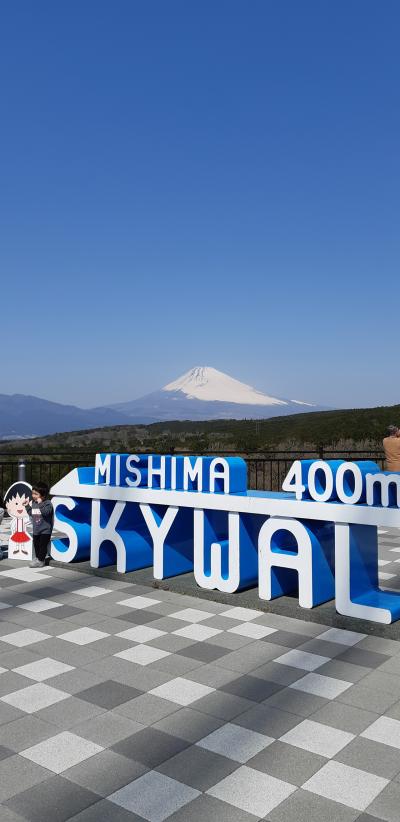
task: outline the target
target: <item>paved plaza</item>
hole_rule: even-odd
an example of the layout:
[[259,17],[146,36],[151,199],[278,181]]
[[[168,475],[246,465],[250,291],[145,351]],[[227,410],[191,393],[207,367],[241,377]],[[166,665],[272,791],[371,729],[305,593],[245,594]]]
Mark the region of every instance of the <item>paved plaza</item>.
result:
[[[172,822],[255,822],[262,819],[272,822],[375,822],[399,822],[400,812],[400,642],[374,634],[361,622],[359,631],[283,616],[261,601],[258,608],[241,607],[233,594],[229,604],[119,579],[83,574],[76,566],[30,570],[25,563],[0,562],[0,821],[4,822],[73,820],[77,822],[162,822],[165,818]],[[395,532],[381,533],[381,582],[397,588],[400,551]]]

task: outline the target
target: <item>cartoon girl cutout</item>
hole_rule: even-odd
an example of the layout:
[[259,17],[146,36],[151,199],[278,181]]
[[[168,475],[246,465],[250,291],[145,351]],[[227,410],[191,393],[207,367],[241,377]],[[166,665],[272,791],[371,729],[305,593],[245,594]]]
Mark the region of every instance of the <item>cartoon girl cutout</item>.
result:
[[6,493],[4,501],[8,515],[11,517],[11,535],[9,539],[8,550],[8,559],[23,559],[27,560],[32,558],[32,538],[27,532],[27,526],[30,520],[29,516],[26,509],[26,505],[31,505],[31,486],[25,482],[20,481],[12,484]]

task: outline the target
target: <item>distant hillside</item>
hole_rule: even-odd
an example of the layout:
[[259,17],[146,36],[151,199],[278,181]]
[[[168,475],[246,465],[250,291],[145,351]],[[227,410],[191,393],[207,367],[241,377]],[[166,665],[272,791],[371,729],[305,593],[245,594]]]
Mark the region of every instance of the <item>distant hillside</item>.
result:
[[240,450],[246,452],[318,447],[321,443],[326,447],[351,448],[355,446],[363,448],[380,448],[387,425],[400,423],[400,405],[371,408],[305,413],[263,420],[174,421],[143,425],[124,425],[83,430],[21,441],[8,442],[1,445],[1,451],[17,451],[27,453],[42,450],[62,451],[78,449],[93,451],[98,449],[134,452],[141,449],[166,452],[181,449],[196,452]]
[[0,394],[0,441],[14,437],[20,439],[52,434],[59,431],[69,431],[79,429],[92,428],[96,426],[123,424],[129,423],[129,419],[123,413],[106,408],[87,410],[71,405],[64,405],[33,396],[18,394],[10,395]]

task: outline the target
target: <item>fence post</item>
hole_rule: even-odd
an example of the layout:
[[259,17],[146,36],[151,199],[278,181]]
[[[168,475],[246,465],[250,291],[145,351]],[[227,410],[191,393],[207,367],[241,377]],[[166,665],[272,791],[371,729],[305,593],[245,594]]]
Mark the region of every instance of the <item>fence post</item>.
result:
[[324,445],[320,443],[318,446],[319,459],[323,460],[324,458]]
[[18,482],[22,482],[26,480],[26,467],[24,459],[19,459],[18,464]]

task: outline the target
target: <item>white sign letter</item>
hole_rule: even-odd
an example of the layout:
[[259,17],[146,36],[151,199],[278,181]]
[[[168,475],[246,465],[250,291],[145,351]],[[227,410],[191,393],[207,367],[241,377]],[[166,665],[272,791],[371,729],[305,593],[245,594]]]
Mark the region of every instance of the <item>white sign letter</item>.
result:
[[163,579],[164,573],[164,541],[171,528],[179,509],[178,507],[169,507],[166,512],[162,520],[158,523],[149,504],[140,504],[140,509],[144,518],[153,541],[153,574],[155,579]]
[[222,574],[222,544],[215,542],[211,543],[210,550],[210,575],[204,573],[204,509],[194,509],[194,575],[197,583],[200,587],[208,589],[216,589],[223,592],[232,593],[238,589],[240,577],[239,553],[240,549],[239,528],[240,521],[238,513],[230,512],[228,516],[228,538],[227,542],[228,558],[228,577],[224,578]]
[[126,503],[122,502],[116,502],[113,509],[110,517],[107,523],[104,527],[100,525],[101,505],[101,500],[92,500],[91,550],[90,563],[92,567],[98,568],[100,560],[100,552],[101,544],[106,540],[112,542],[116,549],[117,559],[117,571],[121,573],[126,573],[126,551],[125,544],[120,534],[117,533],[116,527],[125,508]]
[[[259,561],[259,597],[268,600],[288,592],[284,590],[274,590],[273,579],[273,568],[292,569],[296,570],[298,574],[299,602],[300,606],[306,608],[313,608],[313,588],[312,545],[309,533],[302,523],[297,520],[278,517],[270,517],[263,525],[260,531],[258,543]],[[297,544],[297,553],[290,549],[285,551],[283,546],[279,550],[273,548],[273,538],[276,533],[281,531],[286,532],[294,538]]]

